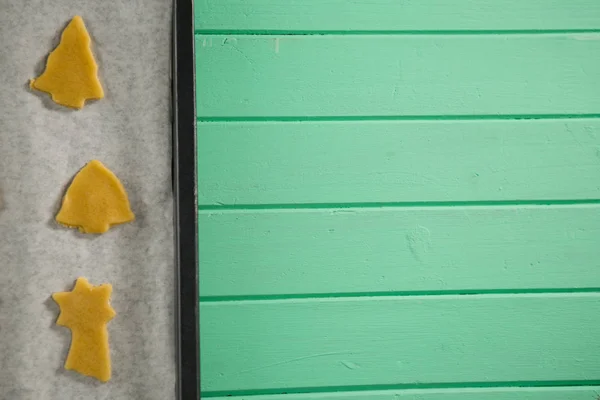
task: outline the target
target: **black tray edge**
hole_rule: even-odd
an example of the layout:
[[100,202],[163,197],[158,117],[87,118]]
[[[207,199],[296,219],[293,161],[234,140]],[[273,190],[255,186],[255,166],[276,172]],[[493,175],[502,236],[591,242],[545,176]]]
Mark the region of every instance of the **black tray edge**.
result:
[[173,176],[175,203],[175,221],[177,288],[177,316],[178,384],[177,391],[179,400],[198,400],[200,395],[199,346],[199,321],[197,215],[196,124],[194,37],[194,19],[193,0],[175,0],[173,16],[172,79],[173,151]]

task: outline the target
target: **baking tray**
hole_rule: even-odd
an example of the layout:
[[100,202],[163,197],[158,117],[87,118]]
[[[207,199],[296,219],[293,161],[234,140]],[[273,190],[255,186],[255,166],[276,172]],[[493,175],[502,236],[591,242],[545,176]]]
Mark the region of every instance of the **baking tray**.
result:
[[[102,400],[141,400],[198,399],[198,374],[195,134],[192,1],[174,0],[118,0],[110,3],[91,0],[22,1],[0,0],[0,203],[0,395],[0,399],[21,400],[81,399]],[[112,379],[107,384],[63,369],[71,338],[69,329],[55,325],[59,309],[50,294],[70,290],[78,276],[87,277],[92,284],[112,283],[111,305],[118,315],[108,324]],[[62,30],[75,15],[81,15],[92,38],[92,49],[99,66],[99,77],[105,91],[105,99],[87,104],[82,110],[72,111],[55,105],[46,94],[32,91],[27,84],[43,71],[47,55],[57,46]],[[117,175],[126,188],[136,221],[117,226],[100,236],[84,235],[57,225],[54,219],[67,186],[77,171],[93,158],[101,161]]]

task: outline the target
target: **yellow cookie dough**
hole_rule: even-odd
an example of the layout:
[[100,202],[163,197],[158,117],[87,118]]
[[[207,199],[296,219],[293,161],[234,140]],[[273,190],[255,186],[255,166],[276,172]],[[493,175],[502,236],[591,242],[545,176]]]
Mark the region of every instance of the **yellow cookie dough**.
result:
[[70,292],[63,292],[53,293],[52,297],[61,309],[56,324],[70,328],[72,335],[71,344],[64,369],[77,371],[81,374],[93,377],[104,382],[108,381],[111,376],[111,369],[108,336],[106,325],[116,314],[114,310],[109,303],[112,287],[109,283],[93,287],[85,278],[79,277],[76,282],[74,289]]
[[61,208],[55,219],[58,223],[68,227],[77,227],[82,233],[104,233],[113,225],[133,221],[135,217],[131,210],[127,194],[122,184],[116,176],[99,161],[93,160],[78,172],[68,189],[63,199]]
[[59,45],[48,57],[46,68],[40,77],[30,80],[31,88],[51,94],[52,100],[61,105],[78,109],[82,108],[86,99],[101,99],[105,96],[97,74],[98,68],[90,48],[91,40],[81,16],[75,16],[63,31]]

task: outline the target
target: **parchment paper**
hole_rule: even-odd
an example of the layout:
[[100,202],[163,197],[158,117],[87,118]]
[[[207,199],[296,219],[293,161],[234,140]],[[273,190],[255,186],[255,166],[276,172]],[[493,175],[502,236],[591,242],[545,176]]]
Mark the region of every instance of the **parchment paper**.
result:
[[[171,181],[170,62],[172,4],[170,0],[0,0],[0,187],[2,207],[0,211],[0,400],[87,399],[150,399],[165,400],[175,398],[176,359],[174,305],[174,249]],[[54,325],[59,309],[50,298],[52,292],[70,290],[78,276],[86,276],[92,284],[110,283],[114,286],[111,304],[118,314],[108,325],[113,374],[111,382],[103,383],[63,369],[70,341],[70,330]],[[87,104],[82,111],[71,111],[54,105],[47,95],[30,91],[27,81],[42,72],[48,54],[58,43],[60,33],[74,15],[82,15],[92,39],[92,48],[100,68],[99,74],[106,94],[105,99]],[[112,228],[104,235],[90,236],[57,226],[53,219],[65,189],[75,173],[91,159],[99,159],[120,178],[128,192],[136,222]]]

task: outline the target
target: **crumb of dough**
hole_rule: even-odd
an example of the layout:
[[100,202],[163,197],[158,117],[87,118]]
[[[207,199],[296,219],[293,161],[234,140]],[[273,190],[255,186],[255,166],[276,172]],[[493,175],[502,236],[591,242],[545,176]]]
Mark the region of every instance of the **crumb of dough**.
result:
[[30,80],[30,87],[50,94],[53,101],[61,105],[77,109],[81,109],[84,105],[86,99],[101,99],[105,96],[97,75],[98,67],[94,59],[90,46],[91,40],[81,17],[76,15],[63,31],[59,45],[48,57],[45,71],[38,78]]
[[75,371],[83,375],[93,377],[106,383],[111,377],[111,369],[108,339],[108,333],[106,325],[116,314],[109,302],[113,287],[109,283],[93,287],[86,278],[80,277],[76,282],[74,289],[69,292],[58,292],[52,294],[52,298],[60,306],[60,313],[56,323],[61,326],[65,326],[71,330],[72,336],[71,344],[65,365],[65,369]]
[[92,160],[79,171],[64,195],[61,208],[55,219],[59,224],[69,227],[77,227],[83,233],[94,233],[98,234],[107,232],[111,225],[121,224],[133,221],[135,217],[131,209],[127,194],[122,184],[114,174],[98,160]]

